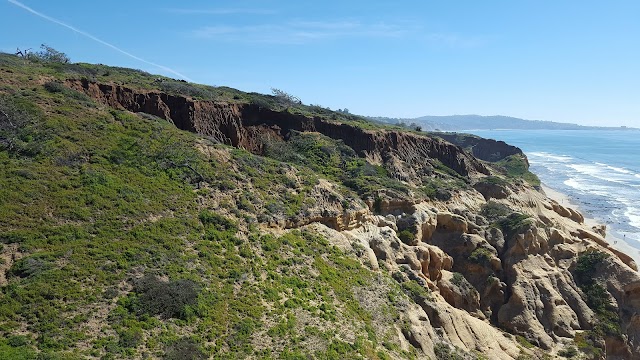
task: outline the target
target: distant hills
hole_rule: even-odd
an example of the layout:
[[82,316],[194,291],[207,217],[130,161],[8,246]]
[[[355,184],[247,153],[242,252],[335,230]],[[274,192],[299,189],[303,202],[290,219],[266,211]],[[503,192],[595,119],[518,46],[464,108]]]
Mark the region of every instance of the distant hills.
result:
[[455,115],[449,116],[424,116],[410,119],[378,117],[372,117],[369,119],[380,122],[395,124],[404,124],[412,127],[419,126],[426,131],[449,131],[472,130],[511,129],[534,130],[565,130],[610,129],[632,129],[625,127],[596,127],[573,124],[548,121],[532,120],[528,120],[506,116]]

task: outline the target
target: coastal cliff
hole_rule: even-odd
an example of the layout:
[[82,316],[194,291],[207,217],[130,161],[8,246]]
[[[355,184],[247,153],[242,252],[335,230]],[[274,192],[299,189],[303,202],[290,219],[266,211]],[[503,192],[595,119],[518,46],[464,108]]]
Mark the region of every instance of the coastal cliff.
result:
[[401,161],[412,163],[435,157],[464,177],[477,173],[488,174],[486,167],[477,160],[450,143],[435,138],[395,131],[382,132],[378,131],[368,131],[352,125],[325,120],[320,118],[293,114],[285,110],[277,111],[250,104],[239,104],[217,103],[213,101],[194,101],[185,97],[168,95],[163,93],[139,91],[116,85],[90,83],[86,79],[79,81],[67,81],[66,85],[73,89],[81,91],[93,98],[109,106],[135,112],[145,112],[173,122],[178,128],[210,137],[216,141],[225,144],[246,149],[261,155],[262,144],[260,136],[264,128],[278,131],[269,131],[283,139],[292,130],[310,132],[318,132],[334,139],[342,140],[361,155],[377,158],[387,158],[392,154]]
[[359,121],[326,110],[288,104],[271,107],[267,101],[247,101],[239,94],[209,99],[162,91],[159,84],[172,81],[136,73],[144,83],[136,85],[107,80],[130,74],[115,67],[25,64],[14,57],[0,57],[3,86],[0,90],[0,156],[4,202],[0,203],[0,335],[0,355],[101,358],[294,358],[547,359],[551,358],[636,359],[640,351],[640,280],[634,260],[607,245],[602,227],[589,228],[580,213],[548,198],[530,178],[504,168],[506,159],[527,168],[526,156],[515,146],[474,137],[418,133]]

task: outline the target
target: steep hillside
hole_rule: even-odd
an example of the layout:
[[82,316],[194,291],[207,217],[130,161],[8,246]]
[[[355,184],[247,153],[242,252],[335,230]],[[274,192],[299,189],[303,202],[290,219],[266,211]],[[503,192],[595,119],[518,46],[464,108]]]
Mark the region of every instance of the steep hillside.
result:
[[555,357],[633,359],[640,353],[640,278],[631,259],[606,246],[601,228],[587,229],[580,214],[553,201],[537,190],[523,153],[501,144],[495,148],[477,139],[459,139],[461,147],[432,135],[376,125],[358,117],[298,103],[285,97],[243,93],[233,89],[198,86],[133,70],[96,65],[35,62],[8,55],[0,57],[0,359],[140,358],[381,359],[546,359]]

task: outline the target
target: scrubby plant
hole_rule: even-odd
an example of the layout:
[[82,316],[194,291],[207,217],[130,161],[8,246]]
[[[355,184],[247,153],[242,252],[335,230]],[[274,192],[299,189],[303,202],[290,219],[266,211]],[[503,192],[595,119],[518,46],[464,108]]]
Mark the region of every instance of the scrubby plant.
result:
[[170,94],[182,95],[202,100],[213,100],[219,95],[215,88],[186,82],[182,80],[164,79],[158,82],[161,90]]
[[497,202],[491,200],[487,202],[482,206],[481,213],[489,222],[495,222],[500,219],[508,215],[513,212],[509,207],[501,203]]
[[432,295],[430,294],[428,289],[424,286],[415,281],[411,280],[412,281],[406,281],[401,284],[402,289],[404,290],[407,295],[417,303],[422,303],[426,301],[432,301]]
[[596,273],[605,260],[609,255],[595,250],[588,250],[579,256],[573,272],[576,283],[581,291],[583,299],[596,315],[597,320],[594,325],[593,329],[584,337],[587,347],[598,348],[598,345],[605,336],[619,337],[623,335],[620,324],[620,316],[617,309],[611,302],[611,296],[603,285],[598,282]]
[[14,276],[22,277],[26,277],[35,276],[51,268],[52,266],[47,260],[41,257],[30,257],[21,259],[14,264],[10,270],[10,274]]
[[523,347],[527,349],[531,349],[535,347],[535,345],[531,343],[528,339],[520,335],[516,335],[516,341]]
[[130,304],[130,309],[139,314],[159,315],[164,318],[175,318],[186,319],[196,304],[199,291],[199,286],[191,280],[185,279],[181,279],[167,282],[160,279],[153,275],[147,275],[136,281],[134,289],[138,297]]
[[559,355],[566,358],[573,358],[578,355],[578,351],[576,347],[572,346],[570,346],[568,347],[563,349],[558,352],[558,356]]
[[467,281],[466,280],[464,276],[460,273],[456,272],[454,272],[452,278],[452,283],[457,286],[462,286],[463,282]]
[[449,345],[444,343],[436,343],[433,349],[437,360],[464,360],[465,358],[459,354],[456,350]]
[[207,358],[206,354],[201,350],[197,342],[190,338],[184,337],[173,342],[167,346],[165,353],[162,358],[165,360],[203,360]]
[[525,214],[519,213],[514,212],[503,218],[498,221],[497,224],[505,235],[505,238],[509,238],[517,233],[523,227],[529,224],[527,220],[531,217]]
[[279,101],[284,105],[289,106],[293,105],[302,104],[301,100],[299,98],[284,91],[276,88],[271,88],[271,91],[273,95]]
[[527,160],[525,156],[521,154],[516,154],[507,157],[501,160],[496,163],[499,167],[503,169],[504,173],[509,177],[513,179],[522,179],[530,184],[534,186],[540,186],[540,180],[536,175],[529,171],[529,165]]
[[479,183],[483,183],[501,186],[508,186],[509,184],[506,180],[500,177],[496,176],[489,176],[482,178]]
[[55,81],[50,81],[48,82],[47,82],[43,85],[46,90],[52,93],[57,93],[62,92],[66,89],[63,84],[60,83]]
[[415,240],[416,235],[411,231],[407,229],[406,229],[397,233],[398,238],[399,238],[403,243],[411,245]]
[[34,61],[39,61],[53,63],[62,63],[64,64],[69,63],[70,59],[66,54],[55,49],[45,44],[40,45],[41,50],[37,52],[31,52],[27,54],[27,59]]
[[447,179],[440,177],[429,177],[422,180],[422,185],[418,189],[421,193],[425,194],[428,198],[443,201],[447,201],[451,199],[453,191],[467,188],[467,184],[463,181],[456,177]]
[[495,255],[488,249],[483,247],[479,247],[472,251],[472,252],[469,257],[469,261],[479,264],[488,264],[493,257]]
[[62,83],[54,81],[48,81],[43,86],[48,92],[53,93],[60,93],[65,95],[70,98],[80,101],[86,104],[91,104],[92,102],[90,98],[87,95],[71,89],[64,86]]
[[46,136],[43,132],[39,131],[35,125],[42,116],[42,111],[29,99],[25,97],[16,95],[11,96],[0,94],[0,150],[6,150],[13,154],[29,156],[34,156],[39,153],[43,144],[37,141],[42,139]]

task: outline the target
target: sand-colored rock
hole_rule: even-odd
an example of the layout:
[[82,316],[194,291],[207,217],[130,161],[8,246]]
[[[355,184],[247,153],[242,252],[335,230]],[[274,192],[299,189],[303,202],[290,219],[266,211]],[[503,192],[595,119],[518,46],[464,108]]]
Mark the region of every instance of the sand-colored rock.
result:
[[450,213],[437,213],[437,230],[441,232],[456,233],[467,233],[468,227],[466,219],[459,215],[454,214]]

